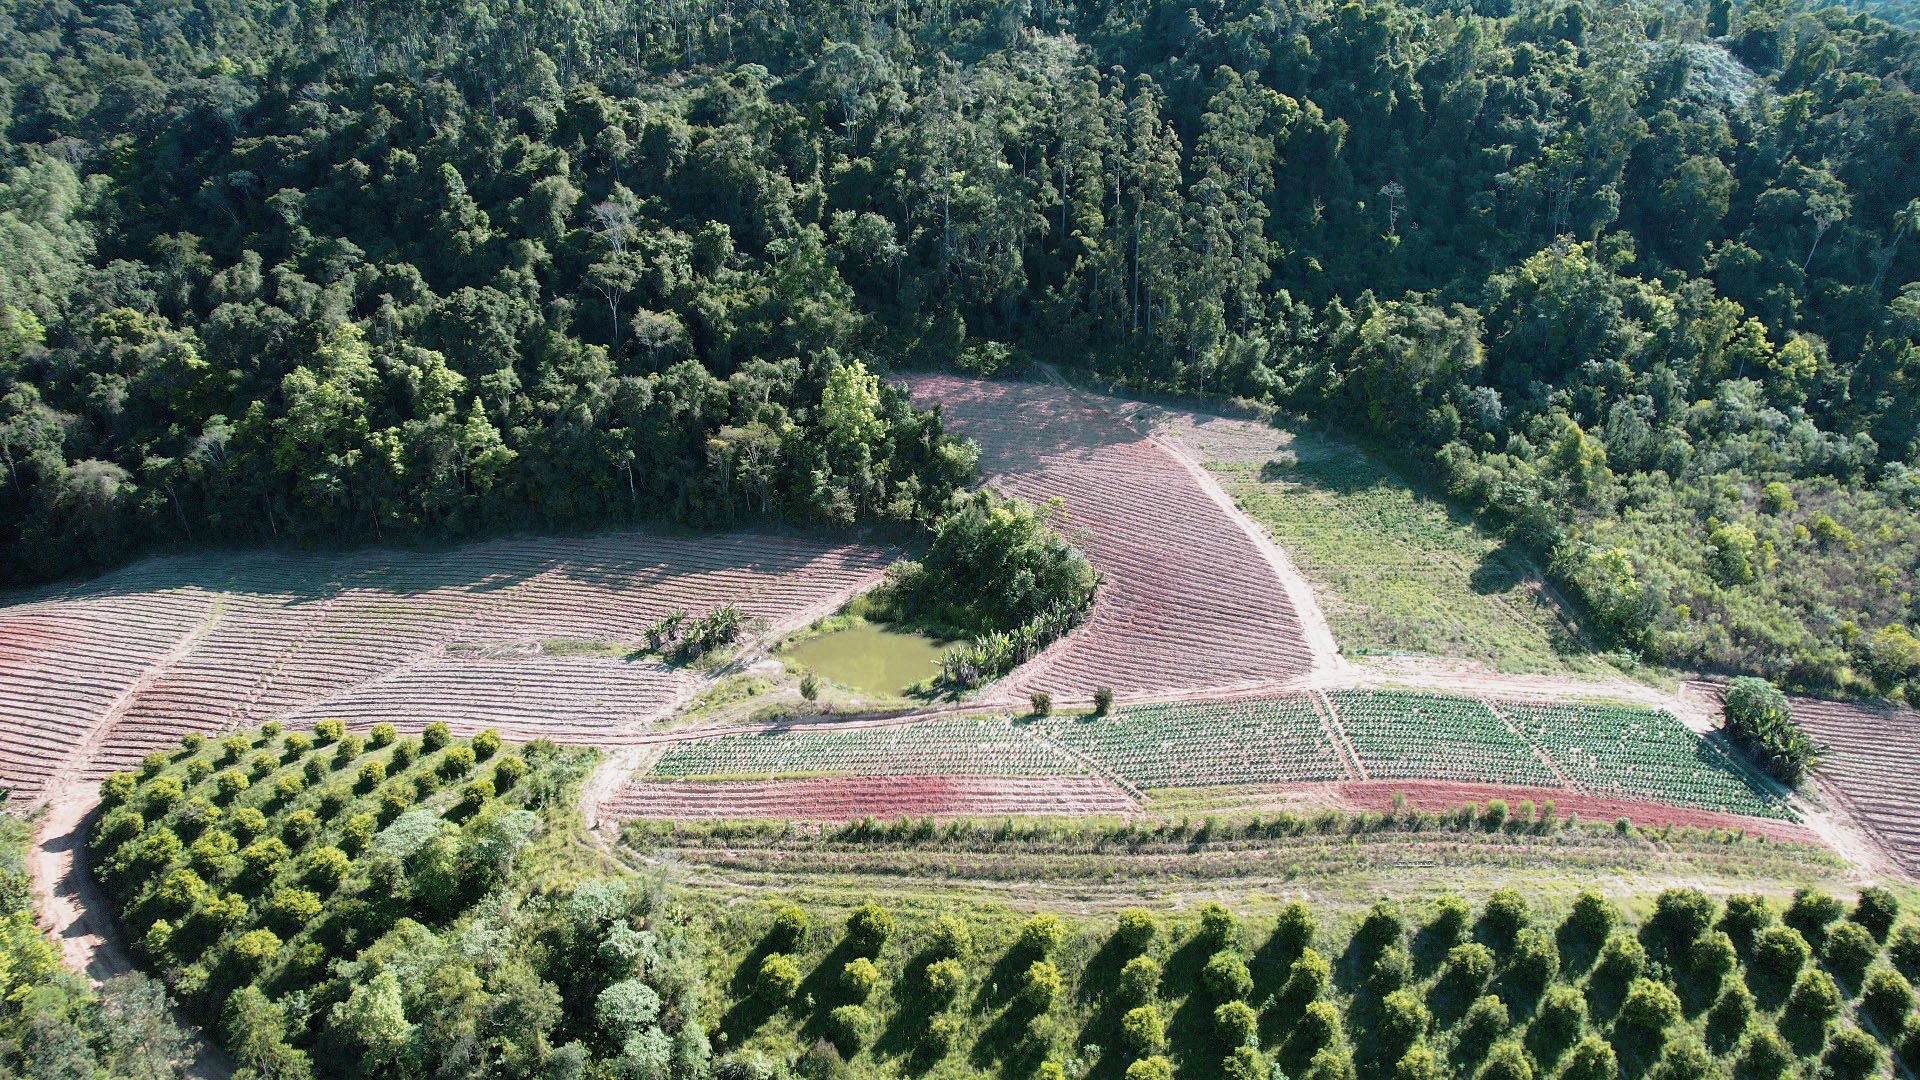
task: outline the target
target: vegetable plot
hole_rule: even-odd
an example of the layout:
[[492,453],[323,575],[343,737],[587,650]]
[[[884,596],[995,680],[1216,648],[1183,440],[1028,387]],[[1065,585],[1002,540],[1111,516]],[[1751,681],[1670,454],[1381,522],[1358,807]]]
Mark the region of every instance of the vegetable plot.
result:
[[1785,805],[1716,746],[1698,737],[1667,712],[1617,706],[1514,702],[1499,706],[1533,742],[1542,747],[1574,782],[1588,791],[1652,799],[1681,805],[1757,817],[1790,817]]
[[1123,709],[1109,717],[1053,718],[1042,725],[1047,735],[1139,788],[1329,781],[1347,779],[1348,773],[1309,694],[1226,702],[1149,705]]
[[1055,776],[1086,775],[1089,770],[1056,746],[1036,737],[1031,727],[1003,717],[939,719],[895,726],[804,730],[791,729],[721,736],[678,744],[663,754],[651,772],[656,777],[727,777],[754,778],[819,775],[878,776]]
[[1512,731],[1485,703],[1469,698],[1399,691],[1354,690],[1330,693],[1338,721],[1368,774],[1375,778],[1425,778],[1547,787],[1560,787],[1560,782],[1527,741]]

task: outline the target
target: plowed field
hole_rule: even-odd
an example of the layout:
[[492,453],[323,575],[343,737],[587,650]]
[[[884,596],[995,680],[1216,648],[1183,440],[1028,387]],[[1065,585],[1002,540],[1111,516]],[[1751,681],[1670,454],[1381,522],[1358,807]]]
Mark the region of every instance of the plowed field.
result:
[[233,554],[150,560],[92,582],[10,598],[0,609],[0,781],[18,801],[35,801],[55,773],[95,776],[126,767],[191,731],[209,733],[270,720],[337,716],[363,726],[385,720],[408,728],[443,719],[466,731],[492,725],[511,737],[615,743],[665,714],[698,684],[695,676],[644,660],[551,655],[541,643],[558,640],[629,644],[640,640],[648,623],[675,609],[697,614],[728,603],[784,629],[824,615],[876,579],[893,556],[880,549],[756,535],[681,537],[630,533],[575,539],[506,540],[435,552],[366,551],[344,556]]
[[1793,698],[1793,716],[1828,752],[1814,772],[1824,788],[1870,831],[1909,874],[1920,875],[1920,711],[1876,704],[1834,702],[1808,698]]
[[950,429],[982,444],[982,469],[994,488],[1042,505],[1058,497],[1068,512],[1064,527],[1108,580],[1087,623],[992,688],[990,700],[1015,700],[1035,690],[1082,699],[1103,685],[1121,693],[1221,690],[1275,684],[1313,670],[1314,656],[1295,604],[1267,555],[1182,459],[1126,422],[1114,401],[1062,387],[928,375],[907,381],[918,405],[942,405]]

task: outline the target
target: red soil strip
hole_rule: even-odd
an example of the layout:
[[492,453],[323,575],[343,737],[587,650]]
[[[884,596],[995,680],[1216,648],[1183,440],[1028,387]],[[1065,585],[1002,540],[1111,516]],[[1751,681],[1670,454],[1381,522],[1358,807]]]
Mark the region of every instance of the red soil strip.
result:
[[1262,552],[1171,452],[1122,419],[1115,401],[1056,386],[924,374],[906,382],[919,405],[940,404],[950,429],[978,441],[991,486],[1041,505],[1058,496],[1068,511],[1064,528],[1107,579],[1089,622],[991,690],[993,700],[1018,700],[1034,689],[1081,699],[1103,685],[1121,694],[1231,689],[1280,682],[1312,670],[1313,653],[1286,590]]
[[1624,817],[1641,827],[1687,827],[1704,830],[1740,830],[1778,840],[1814,844],[1819,840],[1810,829],[1784,821],[1584,794],[1569,789],[1503,786],[1442,781],[1399,780],[1337,784],[1334,789],[1340,803],[1351,809],[1375,811],[1391,810],[1396,795],[1404,795],[1408,804],[1421,810],[1445,812],[1470,802],[1484,806],[1491,799],[1504,799],[1512,812],[1521,799],[1531,799],[1537,807],[1549,800],[1554,801],[1556,815],[1562,818],[1574,813],[1587,820],[1611,821]]
[[684,820],[751,818],[844,821],[868,817],[1129,814],[1139,809],[1135,801],[1105,779],[1086,777],[985,778],[946,776],[854,777],[760,781],[632,781],[601,807],[601,814],[614,819],[657,818]]

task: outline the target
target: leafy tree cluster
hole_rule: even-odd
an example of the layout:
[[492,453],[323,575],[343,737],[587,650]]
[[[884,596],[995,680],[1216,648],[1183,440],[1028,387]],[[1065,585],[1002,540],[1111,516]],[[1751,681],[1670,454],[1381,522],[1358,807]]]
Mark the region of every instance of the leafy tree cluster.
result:
[[28,822],[9,816],[0,819],[0,1073],[30,1080],[107,1075],[135,1080],[163,1080],[194,1059],[190,1036],[172,1020],[168,996],[160,984],[138,973],[114,977],[96,992],[85,978],[66,969],[55,946],[41,932],[30,903],[25,853],[33,832]]
[[1794,722],[1789,701],[1778,689],[1758,678],[1742,677],[1732,681],[1726,693],[1724,709],[1727,730],[1760,761],[1769,772],[1790,786],[1798,786],[1820,755],[1820,748],[1812,738]]
[[1920,35],[1868,15],[1791,0],[1443,2],[968,0],[500,4],[235,6],[187,19],[161,0],[24,9],[4,27],[0,207],[0,541],[19,573],[51,574],[143,542],[201,538],[439,533],[506,522],[564,526],[660,513],[709,524],[776,512],[832,522],[925,519],[970,472],[969,455],[874,377],[897,360],[1007,372],[1038,356],[1129,386],[1261,397],[1367,434],[1537,552],[1605,637],[1658,658],[1898,695],[1920,678],[1916,622],[1920,420],[1920,204],[1913,200]]
[[574,813],[570,800],[593,755],[539,741],[511,750],[491,730],[462,741],[436,723],[414,738],[379,724],[366,737],[322,720],[310,734],[267,726],[210,743],[191,735],[181,750],[152,755],[138,774],[118,774],[104,783],[103,815],[88,841],[142,959],[219,1038],[249,1077],[315,1076],[705,1076],[709,1046],[697,1016],[704,964],[657,891],[623,879],[578,883],[527,865],[556,822]]
[[1583,891],[1564,913],[1549,913],[1516,889],[1495,891],[1478,909],[1450,895],[1411,911],[1384,900],[1344,927],[1296,901],[1272,916],[1244,917],[1215,902],[1177,920],[1134,909],[1114,923],[1071,926],[1046,913],[1016,924],[982,912],[898,918],[871,904],[855,910],[838,932],[816,933],[816,914],[787,902],[719,930],[740,973],[719,1030],[748,1050],[718,1059],[717,1076],[950,1075],[976,1070],[1036,1076],[1194,1077],[1437,1080],[1495,1078],[1726,1080],[1739,1076],[1864,1078],[1884,1075],[1895,1055],[1920,1051],[1912,978],[1919,934],[1889,890],[1869,887],[1852,906],[1816,889],[1802,889],[1784,909],[1759,896],[1734,896],[1723,904],[1694,889],[1674,888],[1650,898],[1651,915],[1636,923],[1599,892]]

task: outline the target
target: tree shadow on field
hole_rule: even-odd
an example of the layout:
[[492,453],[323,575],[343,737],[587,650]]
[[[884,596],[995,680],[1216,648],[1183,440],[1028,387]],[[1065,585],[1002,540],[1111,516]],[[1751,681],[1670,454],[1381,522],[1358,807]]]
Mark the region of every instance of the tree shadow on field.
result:
[[1532,576],[1527,562],[1509,541],[1503,541],[1499,546],[1486,554],[1474,568],[1470,576],[1470,585],[1474,592],[1483,595],[1503,594],[1524,585]]
[[917,1075],[930,1069],[937,1060],[930,1051],[925,1037],[928,1023],[942,1010],[927,987],[927,969],[944,956],[934,948],[926,947],[907,960],[896,983],[884,991],[896,1004],[879,1036],[874,1040],[872,1051],[876,1057],[899,1060],[907,1073]]
[[996,1070],[1005,1075],[1024,1075],[1023,1064],[1037,1069],[1037,1056],[1046,1050],[1022,1038],[1041,1012],[1020,999],[1023,974],[1043,957],[1040,951],[1016,944],[1001,956],[975,994],[970,1008],[977,1015],[992,1018],[970,1052],[970,1063],[981,1070]]
[[830,1013],[836,1006],[851,1003],[843,983],[843,970],[846,964],[863,955],[844,935],[802,981],[795,998],[804,1009],[811,1003],[801,1029],[804,1042],[809,1045],[823,1039],[830,1041]]
[[767,1002],[755,992],[756,976],[765,957],[775,952],[768,939],[762,937],[737,965],[729,980],[728,989],[733,1003],[720,1020],[719,1031],[725,1037],[727,1045],[738,1045],[759,1030],[781,1007]]
[[1089,960],[1076,991],[1076,999],[1088,1008],[1088,1017],[1076,1036],[1075,1046],[1099,1046],[1105,1051],[1090,1066],[1086,1074],[1087,1080],[1111,1080],[1120,1076],[1126,1065],[1119,1050],[1120,1019],[1126,1006],[1117,993],[1121,971],[1134,955],[1121,941],[1120,934],[1116,931],[1108,937]]

